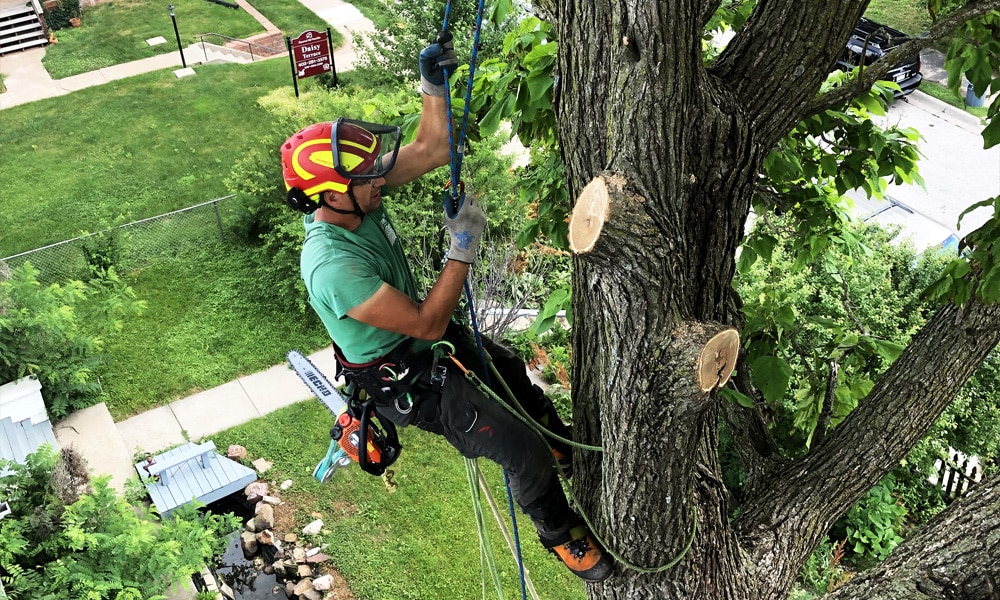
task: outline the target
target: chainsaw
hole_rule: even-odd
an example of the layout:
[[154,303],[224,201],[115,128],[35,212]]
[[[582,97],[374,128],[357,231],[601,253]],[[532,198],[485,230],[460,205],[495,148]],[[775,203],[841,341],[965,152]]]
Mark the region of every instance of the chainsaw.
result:
[[[337,420],[331,431],[332,440],[326,456],[314,469],[313,476],[320,482],[326,482],[337,469],[348,466],[356,461],[365,472],[375,475],[383,475],[388,467],[398,458],[401,449],[395,427],[391,422],[380,420],[374,409],[372,399],[362,402],[359,389],[353,385],[350,399],[346,400],[320,371],[300,352],[292,349],[287,356],[290,366],[319,400],[327,407]],[[363,444],[361,432],[366,432]],[[379,421],[377,425],[373,417]]]

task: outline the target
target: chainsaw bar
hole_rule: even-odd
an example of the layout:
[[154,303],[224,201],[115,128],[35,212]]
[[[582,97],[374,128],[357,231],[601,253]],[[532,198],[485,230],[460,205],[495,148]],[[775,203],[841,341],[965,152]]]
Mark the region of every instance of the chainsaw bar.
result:
[[328,409],[336,417],[347,410],[347,404],[345,400],[325,376],[313,365],[309,359],[296,350],[292,350],[287,355],[288,361],[291,367],[310,390]]

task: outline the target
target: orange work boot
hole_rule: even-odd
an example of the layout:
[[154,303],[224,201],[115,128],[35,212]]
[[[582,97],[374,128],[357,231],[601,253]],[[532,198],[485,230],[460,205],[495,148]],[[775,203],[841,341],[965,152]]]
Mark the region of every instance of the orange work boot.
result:
[[599,545],[584,525],[579,525],[570,529],[560,540],[554,543],[546,543],[543,539],[543,544],[552,552],[576,575],[586,581],[597,582],[607,579],[613,571],[612,561]]

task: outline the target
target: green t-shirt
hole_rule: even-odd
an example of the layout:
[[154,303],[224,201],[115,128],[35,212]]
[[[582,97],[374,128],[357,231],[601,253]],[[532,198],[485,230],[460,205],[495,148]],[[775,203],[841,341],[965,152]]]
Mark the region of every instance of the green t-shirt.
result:
[[384,283],[388,283],[415,301],[419,301],[414,279],[406,261],[399,238],[384,208],[380,207],[365,216],[357,229],[349,231],[341,227],[315,220],[312,214],[304,217],[306,235],[300,259],[301,275],[308,290],[310,303],[326,327],[330,336],[342,350],[347,361],[354,363],[366,363],[384,356],[408,336],[373,327],[347,316],[347,312],[369,299]]

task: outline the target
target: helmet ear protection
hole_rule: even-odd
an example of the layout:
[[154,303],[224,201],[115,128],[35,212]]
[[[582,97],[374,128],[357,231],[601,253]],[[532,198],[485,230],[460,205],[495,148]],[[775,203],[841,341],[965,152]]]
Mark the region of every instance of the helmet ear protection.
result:
[[320,203],[313,200],[297,187],[290,187],[286,194],[286,203],[288,207],[305,214],[312,214],[320,208]]

